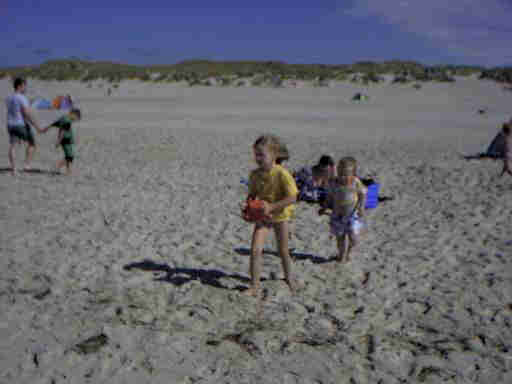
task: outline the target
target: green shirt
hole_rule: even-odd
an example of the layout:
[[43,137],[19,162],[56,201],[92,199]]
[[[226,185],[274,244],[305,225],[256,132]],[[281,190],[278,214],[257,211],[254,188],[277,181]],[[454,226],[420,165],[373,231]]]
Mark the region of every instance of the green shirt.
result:
[[63,116],[58,120],[51,125],[57,127],[62,131],[62,139],[61,144],[64,145],[69,145],[74,144],[74,133],[72,127],[72,121],[69,117],[65,116]]

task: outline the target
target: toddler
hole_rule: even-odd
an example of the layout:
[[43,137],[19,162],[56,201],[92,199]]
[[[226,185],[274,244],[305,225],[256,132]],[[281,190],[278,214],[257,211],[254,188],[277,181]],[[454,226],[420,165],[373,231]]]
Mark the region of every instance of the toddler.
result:
[[66,166],[66,174],[71,174],[71,166],[74,160],[75,146],[79,142],[75,131],[72,127],[72,123],[81,119],[81,113],[79,109],[75,108],[70,111],[67,115],[63,116],[51,125],[43,129],[43,132],[47,132],[51,127],[57,127],[58,129],[56,147],[62,147],[64,154],[64,158],[58,161],[56,165],[57,172],[64,166]]
[[356,177],[357,163],[355,159],[351,157],[344,157],[338,162],[337,172],[338,176],[336,180],[332,182],[329,188],[326,202],[324,206],[319,212],[319,214],[325,214],[329,208],[331,210],[330,221],[330,232],[337,238],[338,254],[335,260],[345,263],[350,261],[350,255],[351,251],[358,243],[360,234],[364,226],[363,221],[366,196],[366,189],[358,177]]

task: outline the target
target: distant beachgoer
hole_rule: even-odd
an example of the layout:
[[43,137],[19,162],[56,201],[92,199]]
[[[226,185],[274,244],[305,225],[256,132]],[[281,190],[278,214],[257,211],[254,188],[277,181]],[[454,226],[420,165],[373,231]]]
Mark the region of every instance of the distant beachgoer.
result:
[[[290,255],[288,246],[289,232],[288,223],[293,216],[298,192],[294,179],[286,169],[276,163],[281,145],[280,139],[272,135],[263,135],[258,138],[253,145],[254,156],[258,167],[250,173],[248,199],[258,199],[262,201],[264,219],[255,223],[252,237],[250,263],[251,284],[247,292],[250,296],[259,296],[260,290],[261,260],[265,241],[270,229],[274,229],[279,249],[285,280],[292,292],[296,289],[296,283],[292,276]],[[242,208],[243,217],[247,220],[246,214],[248,202]]]
[[330,220],[330,230],[332,235],[336,236],[338,249],[337,262],[349,262],[351,250],[356,247],[359,241],[359,236],[364,226],[363,219],[365,214],[366,188],[361,181],[356,175],[357,167],[357,161],[351,157],[345,157],[339,161],[337,170],[338,174],[337,183],[332,183],[329,189],[327,199],[324,206],[319,212],[321,215],[331,211]]
[[506,173],[512,176],[512,119],[507,123],[503,124],[502,132],[504,137],[504,150],[503,165],[503,169],[501,175],[502,177]]
[[15,146],[22,141],[27,143],[24,169],[29,170],[30,166],[36,146],[36,142],[34,133],[32,127],[34,127],[38,133],[42,132],[40,126],[34,116],[30,107],[29,101],[25,95],[26,87],[26,80],[22,78],[16,78],[13,83],[14,89],[14,93],[6,98],[7,114],[7,127],[9,138],[9,152],[8,150],[9,165],[14,175],[16,173],[15,158]]
[[81,119],[81,111],[75,108],[44,129],[45,133],[52,127],[57,127],[58,129],[56,147],[62,147],[64,154],[64,158],[58,161],[56,165],[57,172],[63,167],[66,166],[66,174],[71,174],[71,167],[74,159],[75,151],[75,145],[78,144],[78,136],[72,126],[72,123]]

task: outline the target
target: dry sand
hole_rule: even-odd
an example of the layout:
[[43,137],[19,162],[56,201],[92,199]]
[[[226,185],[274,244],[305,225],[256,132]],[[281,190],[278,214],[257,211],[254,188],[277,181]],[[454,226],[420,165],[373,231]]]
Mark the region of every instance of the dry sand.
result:
[[[74,176],[0,173],[0,383],[512,383],[512,177],[498,179],[501,163],[489,160],[465,161],[461,155],[485,150],[503,120],[511,117],[511,95],[494,83],[469,78],[453,84],[426,84],[418,91],[407,85],[377,85],[367,88],[339,82],[334,88],[273,89],[257,88],[189,88],[174,84],[156,85],[125,81],[109,98],[97,84],[29,82],[29,95],[50,97],[69,91],[79,102],[84,118],[78,125],[80,140]],[[250,227],[239,218],[238,205],[246,193],[239,181],[253,168],[250,146],[259,133],[272,132],[286,138],[291,154],[290,169],[314,163],[322,153],[356,156],[363,176],[374,175],[381,184],[381,195],[395,197],[369,213],[369,232],[351,264],[341,266],[328,259],[335,254],[335,243],[328,236],[327,217],[317,217],[314,207],[298,205],[295,272],[306,287],[293,297],[282,280],[278,256],[264,255],[264,300],[259,302],[240,293],[248,283]],[[47,171],[62,154],[52,148],[56,132],[38,137],[40,145],[33,166]],[[0,166],[7,166],[7,133],[1,128]],[[38,119],[49,124],[59,115],[56,111],[37,111]],[[370,102],[355,104],[349,100],[358,90],[370,94]],[[11,90],[6,79],[0,82],[2,100]],[[5,127],[5,112],[1,113],[0,126]],[[489,110],[484,116],[477,113],[481,107]]]

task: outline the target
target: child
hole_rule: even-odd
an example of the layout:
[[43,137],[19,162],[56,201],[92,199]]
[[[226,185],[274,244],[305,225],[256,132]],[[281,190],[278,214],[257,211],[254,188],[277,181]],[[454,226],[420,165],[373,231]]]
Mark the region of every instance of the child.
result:
[[251,285],[247,291],[249,295],[258,297],[260,292],[261,261],[265,239],[270,229],[274,228],[286,282],[293,293],[297,286],[291,275],[291,261],[288,248],[289,230],[289,222],[294,214],[294,205],[298,192],[294,179],[288,171],[280,165],[276,165],[276,160],[279,155],[280,141],[278,137],[271,135],[263,135],[256,140],[253,146],[255,158],[258,168],[251,172],[249,178],[249,198],[257,198],[263,201],[263,210],[268,219],[264,221],[255,223],[252,237],[250,263]]
[[512,118],[511,121],[507,123],[503,124],[502,130],[504,137],[504,148],[503,169],[501,175],[502,177],[506,173],[512,176]]
[[330,220],[330,229],[332,234],[336,236],[338,249],[337,262],[350,262],[350,252],[358,243],[360,233],[363,228],[362,218],[364,217],[364,211],[366,196],[366,189],[360,180],[356,177],[357,163],[355,159],[351,157],[346,157],[339,160],[337,171],[338,175],[337,182],[331,184],[327,197],[326,206],[319,211],[319,214],[325,214],[327,207],[332,209]]
[[47,132],[52,127],[58,127],[58,132],[56,145],[57,149],[61,145],[64,153],[64,159],[59,160],[56,165],[57,172],[64,166],[66,166],[66,173],[67,175],[71,174],[71,165],[74,159],[75,144],[78,144],[78,139],[76,133],[72,127],[72,123],[81,119],[81,111],[78,109],[73,109],[68,113],[42,131]]

